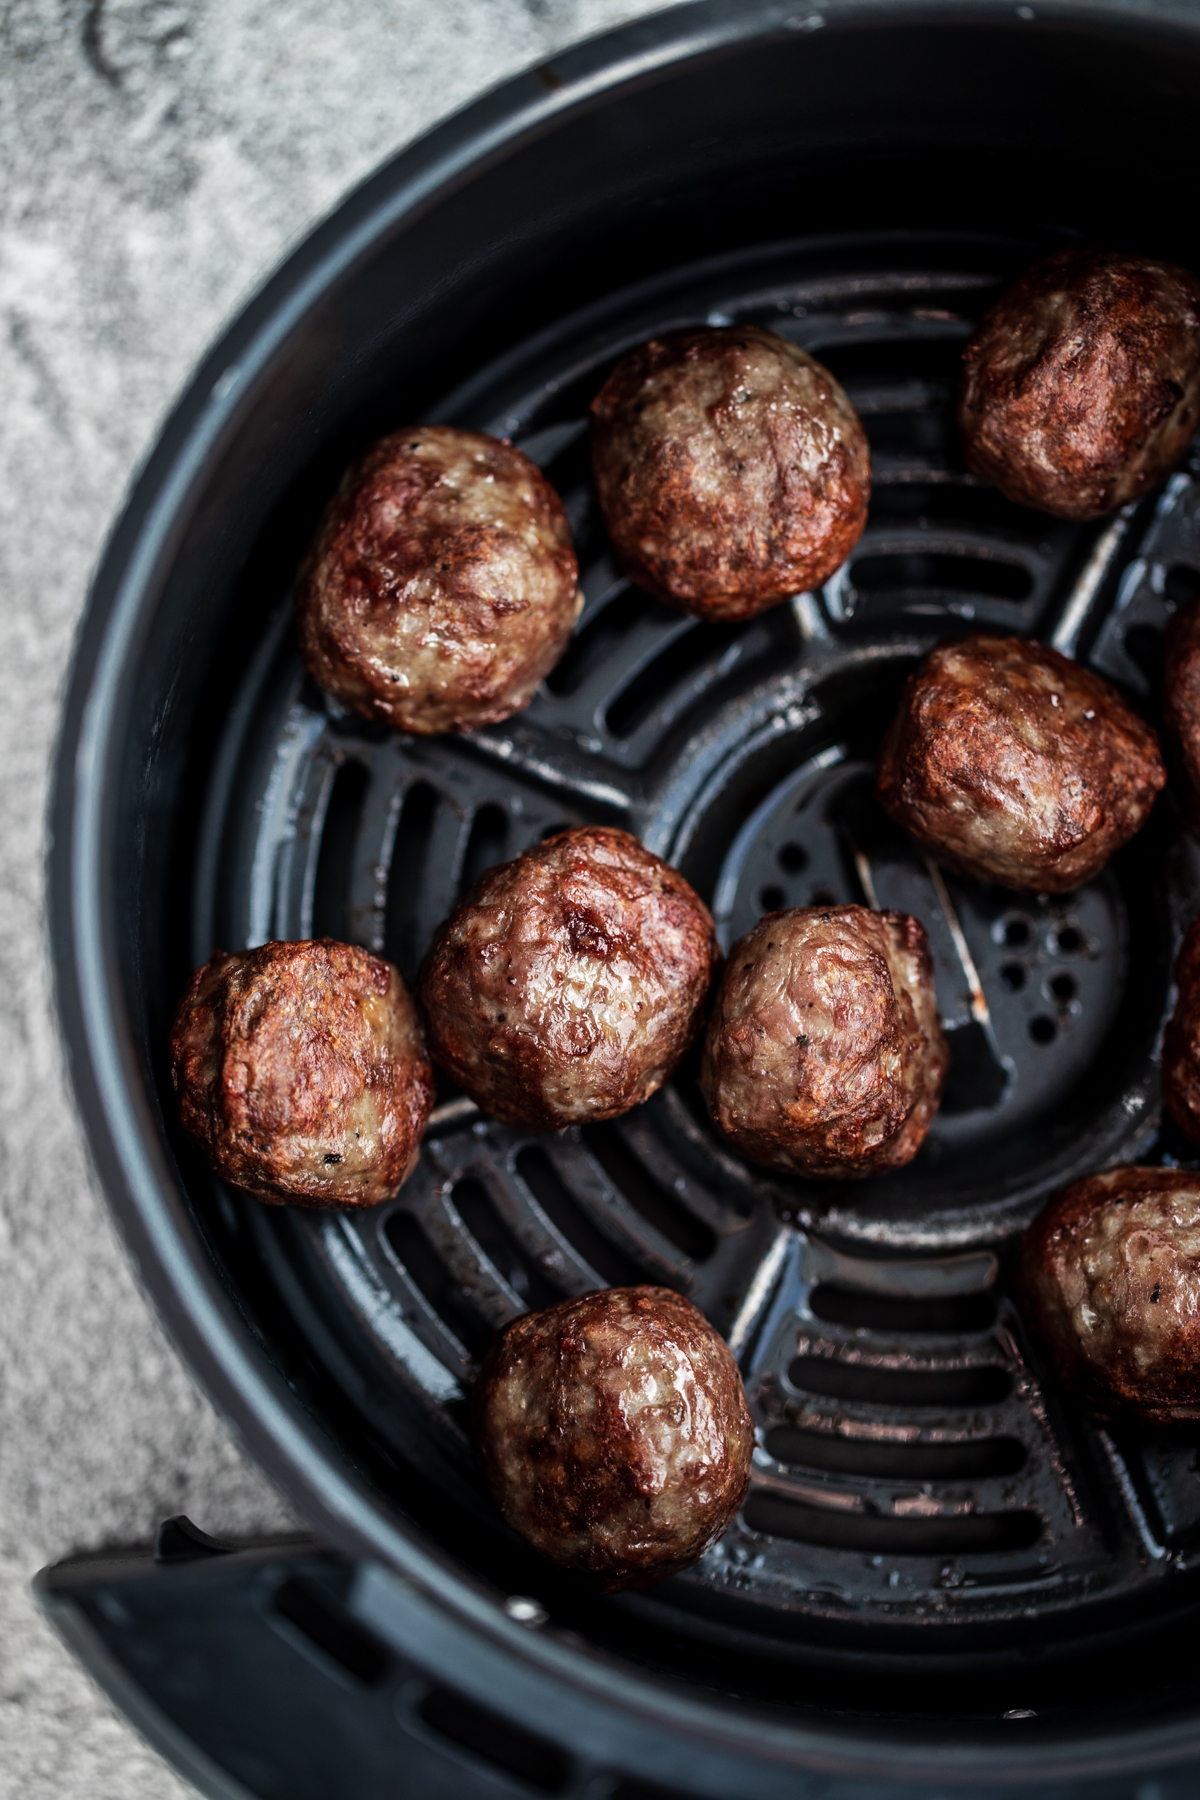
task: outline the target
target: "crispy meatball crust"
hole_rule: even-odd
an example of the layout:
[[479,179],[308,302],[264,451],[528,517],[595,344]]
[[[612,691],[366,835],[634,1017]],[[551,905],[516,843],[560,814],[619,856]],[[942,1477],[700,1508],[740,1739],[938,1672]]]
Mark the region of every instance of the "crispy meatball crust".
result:
[[887,814],[941,861],[972,878],[1026,891],[1057,894],[1072,891],[1098,874],[1116,850],[1140,829],[1167,778],[1156,735],[1107,682],[1045,646],[1014,638],[974,636],[960,642],[940,644],[909,680],[877,759],[877,795]]
[[1157,483],[1182,456],[1200,421],[1200,281],[1181,267],[1133,256],[1073,247],[1054,252],[1028,268],[985,315],[964,352],[958,418],[967,468],[994,482],[1009,499],[1067,519],[1090,519],[1110,514]]
[[613,546],[634,581],[658,598],[708,619],[738,620],[821,583],[839,567],[863,533],[870,490],[870,460],[866,435],[846,395],[828,371],[803,350],[755,325],[674,330],[622,357],[592,404],[593,472],[598,499]]
[[1162,701],[1164,722],[1168,736],[1175,746],[1181,794],[1189,821],[1194,831],[1200,829],[1200,604],[1190,604],[1176,613],[1167,627]]
[[1028,1325],[1049,1350],[1057,1377],[1091,1415],[1103,1420],[1133,1417],[1159,1426],[1200,1419],[1200,1175],[1183,1170],[1123,1167],[1081,1180],[1055,1196],[1026,1231],[1021,1247],[1015,1291]]
[[272,943],[239,955],[218,952],[195,973],[178,1008],[170,1036],[170,1066],[182,1123],[223,1179],[266,1202],[317,1207],[368,1207],[394,1196],[413,1166],[434,1095],[433,1078],[415,1005],[395,967],[361,949],[328,939]]
[[937,1011],[931,959],[923,926],[912,916],[851,906],[796,909],[768,915],[731,950],[712,1009],[699,1083],[714,1121],[750,1161],[812,1177],[856,1178],[902,1166],[917,1153],[939,1104],[949,1058]]
[[298,579],[296,609],[301,650],[316,679],[354,711],[404,731],[424,735],[468,729],[504,719],[526,705],[563,650],[582,603],[568,521],[556,492],[521,450],[488,436],[444,426],[422,426],[394,433],[375,444],[350,468],[326,511]]
[[440,930],[425,959],[418,984],[433,1058],[487,1113],[508,1124],[546,1130],[618,1116],[650,1096],[672,1072],[700,1029],[702,1010],[718,955],[710,913],[681,876],[624,830],[584,826],[560,832],[506,865],[489,870]]
[[754,1430],[736,1363],[726,1343],[691,1303],[668,1289],[645,1286],[598,1291],[516,1319],[495,1339],[481,1370],[473,1396],[478,1455],[495,1501],[508,1524],[552,1562],[599,1578],[606,1592],[647,1586],[694,1563],[717,1541],[741,1503],[748,1483]]
[[1180,950],[1176,965],[1177,1001],[1164,1033],[1161,1064],[1164,1103],[1171,1117],[1190,1141],[1200,1144],[1200,917],[1192,921]]

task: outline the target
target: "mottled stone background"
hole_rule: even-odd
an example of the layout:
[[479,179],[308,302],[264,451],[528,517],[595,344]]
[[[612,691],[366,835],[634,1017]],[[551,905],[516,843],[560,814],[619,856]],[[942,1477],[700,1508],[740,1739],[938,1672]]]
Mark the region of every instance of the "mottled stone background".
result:
[[193,1385],[141,1298],[99,1200],[65,1087],[52,1009],[43,923],[43,816],[60,693],[76,622],[109,525],[171,402],[213,336],[292,243],[379,161],[482,90],[574,39],[657,7],[614,0],[0,0],[0,1082],[0,1795],[5,1800],[164,1800],[186,1789],[110,1709],[38,1619],[28,1592],[36,1568],[77,1548],[146,1540],[162,1515],[184,1510],[214,1533],[268,1529],[287,1519],[286,1509]]

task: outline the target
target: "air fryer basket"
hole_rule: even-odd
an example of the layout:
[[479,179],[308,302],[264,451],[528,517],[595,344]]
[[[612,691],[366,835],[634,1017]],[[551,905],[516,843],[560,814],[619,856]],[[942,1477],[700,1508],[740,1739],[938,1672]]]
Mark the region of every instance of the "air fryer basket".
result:
[[[983,625],[1042,638],[1111,677],[1154,717],[1164,621],[1200,588],[1200,460],[1110,524],[1066,525],[1009,504],[962,471],[951,416],[960,345],[999,283],[1043,248],[1078,234],[1200,266],[1195,190],[1200,18],[1191,7],[831,4],[818,11],[738,0],[683,8],[592,43],[486,99],[375,177],[298,252],[213,352],[167,429],[110,544],[86,618],[63,732],[51,877],[61,1000],[76,1084],[108,1191],[145,1278],[184,1351],[262,1459],[329,1542],[373,1562],[417,1658],[556,1748],[561,1792],[768,1794],[964,1791],[1184,1794],[1200,1769],[1200,1476],[1192,1443],[1107,1433],[1071,1417],[1045,1383],[1004,1289],[1014,1236],[1055,1186],[1115,1160],[1188,1161],[1194,1153],[1160,1126],[1157,1050],[1175,948],[1200,902],[1200,858],[1170,797],[1098,881],[1064,900],[1031,899],[947,879],[887,825],[871,800],[871,758],[904,676],[936,639]],[[713,906],[725,947],[772,907],[849,899],[915,911],[929,928],[954,1059],[945,1107],[917,1161],[896,1176],[850,1185],[779,1180],[734,1158],[703,1117],[692,1064],[626,1120],[540,1138],[493,1125],[445,1086],[417,1173],[393,1204],[361,1216],[266,1209],[221,1187],[178,1137],[164,1080],[165,1027],[189,970],[213,949],[330,932],[388,954],[411,977],[432,929],[475,875],[568,821],[619,822],[681,867]],[[291,633],[289,577],[345,459],[379,430],[432,417],[510,436],[541,464],[569,506],[587,601],[569,651],[525,714],[458,740],[404,740],[344,714],[306,676]],[[687,1291],[732,1340],[761,1431],[751,1490],[738,1522],[696,1569],[644,1594],[600,1601],[537,1561],[498,1522],[470,1462],[463,1397],[488,1334],[513,1314],[595,1285],[642,1280]],[[845,384],[871,436],[875,486],[867,534],[827,588],[740,625],[700,624],[648,600],[619,575],[588,485],[586,406],[617,354],[658,329],[704,319],[761,322],[814,351]]]

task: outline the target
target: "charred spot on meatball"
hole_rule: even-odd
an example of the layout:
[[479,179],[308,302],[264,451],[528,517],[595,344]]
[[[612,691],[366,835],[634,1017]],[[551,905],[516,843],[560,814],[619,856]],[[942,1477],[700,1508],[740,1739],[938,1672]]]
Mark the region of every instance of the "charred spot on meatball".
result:
[[667,1288],[635,1287],[594,1292],[515,1320],[497,1337],[481,1369],[473,1394],[476,1445],[490,1490],[506,1522],[542,1555],[561,1566],[597,1578],[606,1592],[648,1586],[693,1564],[719,1539],[745,1495],[755,1434],[736,1363],[726,1343],[693,1304]]
[[1192,603],[1177,612],[1167,627],[1162,699],[1164,724],[1169,741],[1174,747],[1179,785],[1186,813],[1193,831],[1200,830],[1200,604]]
[[564,649],[582,602],[568,522],[559,497],[535,465],[518,448],[485,435],[442,426],[426,426],[394,433],[375,444],[347,473],[326,512],[298,577],[296,609],[301,652],[318,681],[352,710],[405,732],[425,735],[465,730],[504,719],[525,706]]
[[1144,823],[1166,778],[1156,734],[1107,682],[1045,646],[1014,638],[975,636],[938,646],[906,683],[898,712],[883,740],[877,766],[877,795],[885,811],[925,849],[963,875],[1018,890],[1056,894],[1070,892],[1097,875],[1112,856]]
[[593,473],[600,507],[616,552],[635,583],[662,600],[707,619],[738,620],[822,583],[840,566],[863,533],[870,490],[870,457],[865,433],[846,395],[830,373],[799,347],[758,326],[733,326],[672,331],[631,351],[618,363],[592,404]]
[[1028,1326],[1048,1350],[1055,1377],[1085,1410],[1101,1421],[1137,1419],[1160,1427],[1200,1419],[1200,1175],[1184,1170],[1123,1167],[1081,1180],[1054,1196],[1026,1232],[1021,1246],[1015,1291]]
[[1175,972],[1177,995],[1175,1007],[1164,1034],[1162,1053],[1162,1082],[1164,1103],[1171,1117],[1190,1141],[1200,1144],[1200,917],[1191,923],[1178,955]]
[[697,1034],[717,954],[711,915],[682,876],[626,832],[608,827],[580,827],[557,833],[510,863],[488,870],[437,934],[423,965],[418,985],[433,1058],[483,1110],[505,1123],[543,1130],[616,1117],[652,1095],[674,1069]]
[[1064,518],[1082,520],[1108,515],[1155,485],[1183,455],[1200,421],[1200,282],[1183,268],[1141,257],[1072,246],[1055,252],[1031,266],[986,313],[965,351],[957,414],[967,468],[991,481],[1011,500]]
[[912,916],[851,906],[795,908],[767,916],[731,950],[717,991],[704,1047],[700,1083],[711,1117],[748,1160],[813,1178],[856,1178],[900,1167],[917,1153],[939,1104],[949,1058],[937,1011],[931,959],[923,926]]
[[170,1036],[170,1066],[182,1124],[224,1181],[267,1202],[315,1207],[368,1207],[393,1197],[412,1168],[433,1099],[433,1077],[415,1004],[394,966],[356,947],[328,939],[270,943],[239,955],[218,952],[194,974],[176,1013]]

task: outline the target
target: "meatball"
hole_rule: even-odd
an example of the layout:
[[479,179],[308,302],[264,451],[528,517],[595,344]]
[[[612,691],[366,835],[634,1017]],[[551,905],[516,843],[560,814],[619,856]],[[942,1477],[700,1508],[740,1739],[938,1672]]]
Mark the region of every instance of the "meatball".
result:
[[181,1121],[222,1179],[266,1202],[323,1207],[366,1207],[392,1197],[412,1170],[433,1098],[433,1078],[415,1005],[395,967],[362,949],[328,939],[271,943],[238,955],[218,951],[194,974],[176,1013],[170,1036],[170,1065]]
[[880,746],[876,792],[885,811],[940,861],[970,877],[1025,891],[1057,894],[1072,891],[1097,875],[1111,857],[1144,823],[1166,778],[1156,733],[1126,705],[1113,686],[1049,648],[1020,639],[978,636],[939,645],[906,684],[899,709]]
[[731,950],[715,1001],[704,1047],[700,1085],[714,1121],[749,1160],[811,1177],[856,1178],[902,1166],[918,1152],[939,1103],[949,1058],[936,1007],[932,963],[923,926],[908,914],[850,906],[796,909],[768,915]]
[[1102,1420],[1131,1416],[1158,1425],[1200,1419],[1200,1175],[1183,1170],[1122,1167],[1078,1181],[1053,1198],[1023,1236],[1015,1292],[1030,1329],[1047,1346],[1057,1378],[1092,1415]]
[[660,599],[707,619],[738,620],[822,583],[841,565],[863,532],[870,490],[870,456],[863,428],[841,387],[813,357],[772,332],[753,326],[678,329],[639,347],[620,360],[592,404],[593,471],[599,502],[612,543],[633,580]]
[[1073,247],[1057,251],[1031,266],[987,312],[965,350],[957,414],[967,468],[994,482],[1009,499],[1067,519],[1091,519],[1110,514],[1157,483],[1183,455],[1200,419],[1200,281],[1181,267],[1140,257]]
[[563,830],[507,864],[488,870],[437,934],[423,965],[418,985],[434,1060],[488,1113],[505,1123],[544,1131],[618,1116],[652,1095],[673,1070],[699,1031],[703,1007],[718,953],[710,914],[683,877],[626,832],[605,826]]
[[742,1501],[748,1482],[755,1433],[735,1359],[724,1341],[692,1303],[668,1289],[646,1286],[593,1292],[517,1319],[497,1337],[484,1362],[472,1397],[478,1454],[494,1499],[508,1524],[553,1563],[598,1577],[607,1592],[646,1586],[693,1564],[718,1540]]
[[472,728],[504,719],[524,706],[562,653],[582,603],[568,522],[559,498],[534,464],[510,443],[445,426],[424,426],[394,433],[375,444],[347,473],[326,512],[298,577],[296,609],[301,650],[313,674],[336,697],[359,713],[406,732],[426,735]]
[[1200,916],[1191,923],[1176,962],[1177,1001],[1164,1033],[1162,1051],[1162,1082],[1164,1103],[1171,1117],[1190,1141],[1200,1143],[1200,920]]
[[1164,723],[1169,737],[1174,743],[1184,806],[1193,829],[1200,829],[1200,605],[1191,604],[1177,612],[1167,627],[1162,699]]

